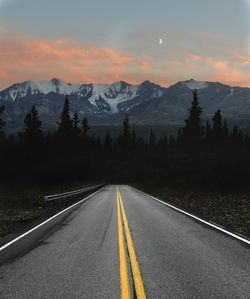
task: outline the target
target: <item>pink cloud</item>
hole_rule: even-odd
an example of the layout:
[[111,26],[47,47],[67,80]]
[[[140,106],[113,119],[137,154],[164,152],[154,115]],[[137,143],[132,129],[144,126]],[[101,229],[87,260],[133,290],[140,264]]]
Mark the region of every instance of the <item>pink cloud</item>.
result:
[[133,83],[139,83],[147,79],[165,86],[172,84],[180,80],[185,80],[191,78],[196,78],[200,80],[219,81],[233,85],[250,86],[250,73],[245,69],[250,63],[250,57],[242,51],[227,51],[223,58],[219,57],[214,50],[209,54],[205,45],[202,50],[194,53],[181,48],[169,50],[169,52],[160,57],[151,58],[134,54],[127,54],[108,47],[93,45],[87,45],[70,41],[66,39],[49,39],[51,40],[28,38],[18,38],[12,39],[6,38],[2,38],[0,44],[0,88],[4,88],[13,83],[23,81],[28,79],[39,80],[45,80],[54,77],[58,77],[69,82],[76,82],[111,83],[120,80],[124,80]]
[[7,40],[1,41],[0,48],[0,81],[5,85],[18,81],[28,79],[39,79],[41,80],[55,76],[71,81],[82,80],[85,82],[97,82],[111,80],[121,79],[124,73],[131,64],[136,63],[137,59],[133,56],[124,54],[110,48],[91,45],[83,45],[70,42],[66,40],[47,40],[21,39],[19,40]]

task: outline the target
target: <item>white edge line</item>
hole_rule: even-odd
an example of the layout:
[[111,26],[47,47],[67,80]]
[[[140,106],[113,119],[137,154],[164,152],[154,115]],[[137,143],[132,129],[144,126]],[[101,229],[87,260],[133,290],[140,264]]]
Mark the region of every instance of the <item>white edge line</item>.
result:
[[7,243],[1,247],[0,248],[0,252],[27,235],[36,230],[45,224],[49,222],[66,211],[85,201],[89,198],[93,196],[102,190],[105,186],[98,190],[92,194],[91,194],[85,198],[67,208],[61,211],[43,222],[31,229],[19,236],[11,241]]
[[250,240],[248,240],[242,237],[216,225],[206,221],[196,216],[178,208],[161,200],[146,193],[138,189],[131,186],[129,186],[133,189],[151,198],[156,201],[169,207],[181,213],[186,215],[203,223],[218,230],[247,244],[250,245]]

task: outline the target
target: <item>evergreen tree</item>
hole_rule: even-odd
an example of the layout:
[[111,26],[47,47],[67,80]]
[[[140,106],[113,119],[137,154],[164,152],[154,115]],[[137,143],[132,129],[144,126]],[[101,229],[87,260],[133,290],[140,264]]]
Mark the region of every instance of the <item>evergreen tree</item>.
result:
[[88,124],[88,121],[86,117],[82,120],[82,131],[83,137],[86,137],[88,132],[90,128]]
[[178,131],[176,142],[178,145],[182,145],[183,137],[183,130],[181,127]]
[[58,129],[58,133],[61,137],[65,137],[67,138],[71,136],[72,135],[73,127],[73,123],[70,117],[70,111],[68,95],[67,97],[66,95],[64,104],[63,109],[61,116],[60,122],[57,122],[59,126]]
[[170,135],[169,140],[169,147],[172,148],[175,146],[176,142],[174,137],[172,136],[174,135]]
[[123,121],[123,134],[124,138],[129,139],[130,137],[130,131],[129,118],[127,113],[126,112],[125,119]]
[[223,131],[224,139],[227,140],[229,136],[228,128],[226,120],[224,118],[223,127]]
[[135,128],[133,128],[132,135],[132,143],[133,147],[135,147],[137,142],[137,138]]
[[132,143],[130,131],[129,118],[127,113],[123,121],[123,130],[122,135],[119,136],[117,142],[119,146],[123,149],[130,147],[130,146]]
[[[5,122],[4,121],[0,116],[0,138],[3,137],[4,137],[3,127],[5,126]],[[1,115],[3,112],[5,108],[4,106],[0,106],[0,115],[1,117]]]
[[80,121],[78,117],[78,113],[75,111],[73,119],[73,131],[75,136],[79,136],[81,132],[80,127],[79,129],[78,124]]
[[194,147],[199,144],[202,138],[203,134],[203,128],[201,124],[201,117],[202,109],[199,104],[197,92],[197,90],[193,90],[193,100],[191,106],[189,110],[189,116],[185,121],[185,126],[183,129],[183,136],[185,143],[189,146]]
[[107,132],[104,143],[104,147],[106,150],[110,150],[112,146],[112,140],[108,132]]
[[212,133],[212,131],[209,121],[206,122],[205,135],[205,136],[208,141],[211,137]]
[[242,144],[243,140],[243,134],[241,130],[237,128],[239,127],[235,126],[234,125],[233,130],[230,137],[233,145],[238,146],[240,146]]
[[155,148],[156,144],[156,139],[153,131],[151,127],[149,141],[149,147],[152,148],[150,149]]
[[213,140],[216,145],[220,144],[222,141],[223,133],[223,129],[222,118],[220,110],[217,110],[212,119],[213,121],[213,129],[212,133],[213,137]]
[[30,112],[28,113],[27,114],[24,120],[25,127],[25,131],[24,135],[27,140],[32,141],[38,141],[42,136],[41,126],[42,124],[39,118],[38,112],[35,105],[33,104]]
[[168,145],[168,137],[165,135],[164,134],[163,142],[166,148]]

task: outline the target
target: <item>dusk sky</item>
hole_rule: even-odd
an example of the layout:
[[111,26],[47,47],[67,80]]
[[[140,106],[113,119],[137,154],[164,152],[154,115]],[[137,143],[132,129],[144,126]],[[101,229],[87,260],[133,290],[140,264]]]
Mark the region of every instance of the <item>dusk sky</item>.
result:
[[250,1],[244,0],[149,0],[129,0],[125,1],[113,0],[69,0],[0,0],[0,90],[13,83],[20,82],[31,79],[42,81],[56,77],[71,83],[110,83],[121,80],[131,83],[139,83],[147,79],[166,87],[178,81],[190,79],[209,81],[218,81],[231,85],[250,86]]

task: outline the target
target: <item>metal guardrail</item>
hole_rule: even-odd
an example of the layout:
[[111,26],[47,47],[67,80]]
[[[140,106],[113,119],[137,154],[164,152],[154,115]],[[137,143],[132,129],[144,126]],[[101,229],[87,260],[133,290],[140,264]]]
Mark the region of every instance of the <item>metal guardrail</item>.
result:
[[93,186],[92,186],[81,189],[76,190],[62,193],[58,194],[56,194],[44,196],[44,201],[46,202],[53,201],[59,199],[64,199],[64,198],[73,196],[93,190],[105,185],[106,184],[101,184]]

